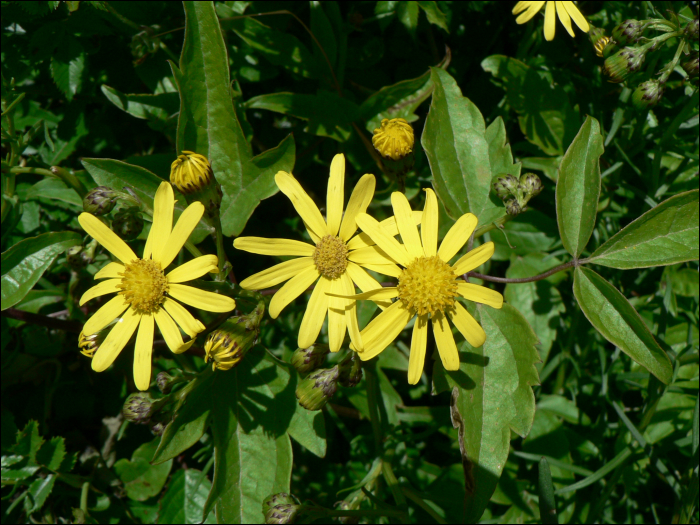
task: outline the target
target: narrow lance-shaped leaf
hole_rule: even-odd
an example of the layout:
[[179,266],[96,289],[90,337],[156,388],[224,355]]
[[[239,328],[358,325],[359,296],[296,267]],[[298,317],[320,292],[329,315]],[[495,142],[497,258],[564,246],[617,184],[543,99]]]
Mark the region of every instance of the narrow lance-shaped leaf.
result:
[[588,242],[594,228],[601,183],[599,159],[604,150],[600,126],[597,120],[588,116],[563,158],[559,170],[556,191],[556,202],[558,226],[564,247],[574,258],[578,258]]
[[628,301],[615,287],[591,269],[579,267],[575,270],[573,291],[582,310],[593,326],[608,340],[667,385],[671,379],[673,368],[669,358],[656,341],[640,316]]
[[627,269],[669,265],[698,259],[699,252],[698,237],[699,223],[698,190],[693,190],[670,198],[648,211],[612,237],[595,251],[589,260],[601,265],[616,268]]

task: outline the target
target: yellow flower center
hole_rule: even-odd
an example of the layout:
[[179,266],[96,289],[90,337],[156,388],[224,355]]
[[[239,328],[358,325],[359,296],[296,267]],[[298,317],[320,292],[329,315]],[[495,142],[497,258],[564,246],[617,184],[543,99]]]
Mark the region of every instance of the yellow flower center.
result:
[[139,314],[148,314],[156,312],[162,304],[169,288],[167,279],[159,263],[148,259],[137,259],[125,265],[125,270],[121,275],[123,276],[118,287],[123,290],[119,293],[123,295],[127,303]]
[[327,235],[318,242],[313,255],[313,259],[317,269],[321,274],[330,279],[336,279],[345,272],[348,264],[347,256],[348,250],[344,241],[337,236]]
[[414,135],[412,127],[405,119],[399,118],[395,119],[386,119],[382,120],[381,127],[374,130],[374,133],[372,141],[375,148],[382,156],[398,161],[407,155],[411,152],[414,144]]
[[457,294],[457,286],[456,277],[451,267],[437,256],[430,257],[420,257],[414,260],[399,276],[398,292],[399,298],[408,309],[415,310],[420,316],[427,313],[432,314],[443,311],[454,306],[454,298]]

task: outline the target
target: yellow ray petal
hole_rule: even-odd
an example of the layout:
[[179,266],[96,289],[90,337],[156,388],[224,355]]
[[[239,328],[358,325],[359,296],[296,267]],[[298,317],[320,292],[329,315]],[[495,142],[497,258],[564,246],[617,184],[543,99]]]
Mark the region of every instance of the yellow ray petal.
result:
[[339,237],[346,242],[351,238],[357,229],[356,220],[357,213],[364,213],[373,197],[376,183],[374,175],[369,174],[365,174],[357,183],[352,193],[340,226]]
[[86,232],[125,264],[137,259],[136,255],[126,243],[96,217],[88,213],[81,213],[78,218],[80,224]]
[[[543,1],[534,1],[530,2],[519,2],[516,6],[517,9],[520,5],[519,12],[524,10],[525,11],[516,18],[516,23],[521,24],[525,23],[532,19],[536,13],[540,11],[541,7],[546,3]],[[513,14],[517,14],[514,8]]]
[[92,369],[97,372],[101,372],[107,369],[111,365],[132,336],[139,323],[141,316],[133,312],[130,308],[111,330],[96,352],[92,360]]
[[453,266],[453,270],[456,275],[462,275],[478,267],[490,259],[494,252],[494,243],[489,241],[472,250],[460,258]]
[[546,41],[550,41],[554,39],[555,33],[555,2],[551,1],[546,1],[545,17],[544,32]]
[[342,346],[344,340],[347,327],[346,314],[346,308],[351,301],[337,296],[344,293],[345,288],[341,279],[336,279],[331,282],[330,291],[333,295],[329,298],[328,319],[328,332],[329,348],[331,352],[338,352]]
[[[364,349],[357,319],[356,301],[350,301],[350,307],[346,308],[346,317],[347,329],[352,343],[357,351],[363,351]],[[347,271],[339,277],[343,286],[342,294],[346,295],[350,295],[354,293],[355,289],[352,280]]]
[[454,309],[448,310],[448,315],[450,319],[471,346],[478,347],[482,345],[487,338],[483,329],[474,318],[459,302],[455,302]]
[[422,374],[427,346],[428,320],[428,314],[418,316],[413,328],[410,352],[408,374],[408,382],[413,385],[417,384]]
[[301,324],[298,336],[298,348],[307,348],[315,343],[325,319],[330,299],[325,293],[330,290],[331,281],[325,277],[321,276],[312,293],[304,315]]
[[304,242],[294,240],[273,238],[249,237],[239,237],[234,240],[233,246],[237,249],[249,252],[263,255],[282,256],[312,256],[315,250],[314,246]]
[[398,297],[398,289],[395,287],[384,287],[382,288],[373,290],[359,294],[348,295],[340,294],[337,292],[327,292],[327,295],[334,297],[340,297],[351,300],[371,300],[376,301],[389,300]]
[[164,309],[159,309],[154,314],[155,320],[167,345],[173,353],[178,354],[183,353],[191,347],[195,340],[195,339],[185,343],[178,327],[176,323]]
[[199,222],[203,215],[204,211],[204,206],[200,201],[195,201],[188,206],[180,216],[167,241],[162,250],[160,262],[163,269],[167,268],[178,254]]
[[405,248],[412,259],[424,256],[423,249],[418,230],[412,219],[412,211],[409,202],[403,193],[399,192],[393,192],[391,196],[392,207],[399,231]]
[[392,264],[385,264],[379,265],[377,264],[363,263],[362,266],[367,269],[381,274],[397,278],[401,275],[402,269],[396,265]]
[[98,309],[96,313],[85,322],[83,329],[84,334],[91,335],[96,333],[106,327],[126,310],[129,305],[127,304],[122,295],[117,295]]
[[253,275],[243,280],[240,284],[241,287],[248,290],[258,290],[274,286],[293,277],[307,268],[315,267],[312,257],[301,257],[301,258],[285,261],[263,271]]
[[460,362],[459,353],[454,340],[449,323],[447,319],[442,312],[433,315],[432,320],[433,331],[440,357],[445,369],[451,371],[458,370]]
[[402,306],[401,300],[394,303],[370,322],[361,333],[363,343],[364,347],[364,351],[358,353],[359,357],[364,361],[371,359],[383,351],[388,345],[392,343],[409,322],[413,314]]
[[191,306],[212,312],[229,312],[235,308],[235,302],[232,298],[222,295],[197,289],[190,286],[179,284],[169,284],[169,294],[174,298],[182,302]]
[[317,269],[312,265],[303,270],[292,278],[286,283],[275,293],[270,302],[269,311],[271,318],[276,319],[281,311],[291,302],[302,294],[318,279],[320,275]]
[[410,263],[412,259],[409,255],[404,246],[397,241],[383,230],[375,219],[367,214],[362,213],[357,216],[356,222],[362,229],[366,233],[393,259],[405,267]]
[[94,275],[94,279],[113,278],[121,279],[122,275],[125,270],[125,266],[119,263],[115,262],[110,262],[100,270]]
[[512,14],[517,14],[526,9],[533,2],[529,1],[518,1],[514,7],[512,11]]
[[193,338],[198,334],[205,330],[206,328],[199,320],[195,319],[191,313],[176,301],[172,298],[166,297],[163,303],[163,307],[186,334]]
[[572,1],[564,1],[561,2],[566,10],[570,16],[581,30],[585,32],[589,31],[590,27],[584,16],[580,12],[576,6]]
[[218,270],[218,256],[209,254],[198,257],[183,264],[175,268],[167,274],[168,283],[180,283],[196,279],[208,273]]
[[343,154],[336,154],[332,161],[330,169],[330,175],[327,188],[327,207],[326,211],[328,228],[329,234],[334,236],[338,235],[343,214],[344,196],[345,158]]
[[427,257],[431,257],[437,255],[438,231],[438,216],[439,216],[437,199],[433,189],[426,188],[426,201],[422,215],[421,228],[421,235],[424,253]]
[[373,245],[348,252],[348,258],[349,260],[362,265],[365,264],[395,264],[394,260],[388,256],[388,254],[377,245]]
[[443,261],[448,262],[464,245],[472,234],[478,222],[477,217],[470,213],[461,216],[450,229],[443,240],[438,251],[438,255]]
[[81,306],[93,298],[110,293],[116,293],[121,290],[117,286],[122,283],[120,279],[109,279],[109,280],[101,282],[87,290],[80,299],[79,304]]
[[557,14],[562,24],[570,35],[571,37],[575,36],[573,29],[571,25],[571,20],[569,15],[566,9],[561,1],[555,1],[556,10]]
[[[154,206],[153,221],[151,229],[149,233],[147,244],[151,251],[150,255],[152,259],[158,262],[162,261],[163,252],[171,234],[174,206],[175,201],[172,186],[167,182],[162,182],[157,191],[154,198]],[[146,255],[144,251],[144,259]]]
[[[368,234],[361,232],[350,240],[347,245],[349,250],[353,250],[375,245],[375,243]],[[392,216],[384,220],[379,223],[383,230],[389,235],[393,237],[399,234],[398,227],[396,223],[395,217]],[[423,212],[419,211],[413,211],[412,213],[413,219],[416,225],[421,225],[422,217]]]
[[280,189],[291,201],[297,212],[303,220],[309,230],[314,232],[319,238],[329,234],[328,228],[318,208],[313,201],[303,189],[296,179],[291,174],[280,171],[275,176],[275,181]]
[[[359,265],[349,262],[345,272],[350,278],[354,284],[358,286],[362,291],[366,292],[371,290],[382,289],[382,285],[371,276],[363,269]],[[391,302],[387,301],[377,302],[382,310],[391,305]],[[354,293],[354,286],[350,294]]]
[[154,329],[154,317],[150,314],[142,316],[137,335],[135,345],[133,368],[134,379],[136,387],[142,391],[148,390],[151,378],[151,357],[153,345]]
[[487,305],[497,309],[502,308],[503,302],[503,297],[500,293],[485,287],[471,283],[459,282],[457,292],[463,297],[468,300]]

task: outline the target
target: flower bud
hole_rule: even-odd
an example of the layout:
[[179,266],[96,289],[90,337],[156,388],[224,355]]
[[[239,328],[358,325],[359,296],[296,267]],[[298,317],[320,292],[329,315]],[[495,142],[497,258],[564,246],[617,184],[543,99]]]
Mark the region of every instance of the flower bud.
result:
[[330,369],[320,369],[313,372],[306,378],[299,383],[295,393],[300,405],[308,410],[313,411],[320,410],[336,392],[338,381],[338,365]]
[[610,55],[605,53],[607,48],[612,50],[615,46],[614,42],[611,37],[605,36],[597,41],[594,45],[595,52],[597,56],[602,58]]
[[523,211],[521,206],[517,199],[513,198],[505,202],[506,211],[508,215],[515,216]]
[[644,62],[646,53],[649,48],[642,48],[626,47],[606,59],[604,65],[604,73],[610,77],[609,81],[615,83],[623,82],[630,74],[639,70]]
[[116,204],[119,194],[119,193],[111,188],[104,186],[99,186],[86,194],[83,200],[83,208],[85,212],[91,213],[97,216],[101,216],[110,212]]
[[404,118],[396,118],[394,119],[383,119],[381,123],[381,127],[374,130],[372,141],[375,148],[383,157],[398,161],[410,154],[413,150],[414,142],[414,133],[410,124]]
[[619,45],[624,46],[636,43],[643,34],[647,26],[643,23],[633,19],[627,19],[612,30],[612,37]]
[[655,106],[662,98],[665,90],[664,85],[658,79],[651,79],[638,85],[632,95],[632,102],[637,109],[644,110]]
[[509,174],[505,174],[498,177],[493,184],[493,189],[499,198],[504,200],[511,196],[516,196],[519,181],[513,176]]
[[231,317],[209,335],[205,344],[205,362],[212,361],[212,370],[229,370],[239,363],[250,348],[254,346],[259,335],[259,325],[264,313],[263,303],[258,303],[256,309],[248,315]]
[[344,359],[338,366],[338,379],[340,384],[344,387],[355,387],[361,381],[363,374],[361,365],[361,361],[354,351],[349,359]]
[[[343,500],[335,504],[336,510],[348,511],[359,510],[362,502],[367,497],[362,489],[359,489],[354,491]],[[338,517],[339,522],[345,525],[353,525],[359,523],[360,517],[346,517]]]
[[154,405],[153,400],[147,392],[137,392],[129,395],[122,409],[122,413],[126,420],[137,423],[147,423],[154,412]]
[[138,207],[131,207],[127,208],[122,208],[116,213],[112,222],[112,229],[118,236],[127,241],[136,239],[143,229],[144,225],[144,221]]
[[589,24],[589,30],[588,34],[591,44],[595,45],[600,39],[605,38],[605,33],[604,29]]
[[698,57],[698,53],[694,51],[690,56],[688,60],[682,63],[683,70],[687,73],[690,78],[698,78],[699,66]]
[[152,433],[157,436],[161,436],[163,433],[167,425],[167,422],[163,422],[159,421],[158,422],[152,423],[150,427]]
[[295,367],[298,372],[303,373],[309,372],[319,367],[325,360],[326,355],[330,352],[328,345],[324,344],[315,344],[305,349],[298,348],[294,353],[291,360],[291,364]]
[[296,519],[302,507],[296,497],[287,493],[279,493],[267,497],[263,502],[262,508],[266,524],[283,524],[294,523],[295,517]]
[[79,340],[78,344],[79,348],[81,354],[85,355],[86,357],[93,358],[94,354],[97,350],[104,339],[105,338],[104,331],[96,333],[97,334],[87,335],[87,336],[81,331],[79,335]]
[[686,38],[697,41],[699,37],[699,23],[698,18],[690,21],[686,26],[684,30],[684,34]]
[[222,196],[221,188],[214,176],[212,168],[207,158],[192,151],[183,151],[171,165],[170,181],[180,192],[184,194],[188,202],[201,201],[208,213],[213,214],[219,209]]
[[525,203],[533,197],[537,195],[542,191],[544,187],[539,177],[533,173],[527,173],[522,175],[521,175],[519,183],[520,188],[522,191]]
[[171,390],[173,385],[178,382],[178,380],[166,372],[164,371],[157,374],[156,379],[156,383],[161,393],[165,394],[169,394]]

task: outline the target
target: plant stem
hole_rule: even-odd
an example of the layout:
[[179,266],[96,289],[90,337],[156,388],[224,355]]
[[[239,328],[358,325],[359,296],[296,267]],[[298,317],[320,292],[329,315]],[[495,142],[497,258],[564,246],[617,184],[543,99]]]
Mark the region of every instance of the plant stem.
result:
[[504,278],[485,275],[475,272],[469,272],[463,276],[466,280],[471,277],[491,282],[506,283],[527,283],[542,280],[554,274],[572,267],[579,266],[588,261],[585,259],[583,260],[574,260],[560,265],[548,271],[533,277],[519,278]]
[[378,378],[376,371],[376,363],[373,359],[365,363],[364,369],[366,376],[366,384],[368,400],[368,404],[376,451],[377,456],[382,457],[382,436],[378,404],[381,400],[381,394],[379,390]]
[[80,510],[87,514],[87,507],[89,490],[90,484],[88,480],[82,484],[80,502]]
[[502,227],[505,223],[511,220],[514,216],[509,215],[505,215],[505,216],[498,219],[490,224],[485,225],[478,229],[474,232],[473,237],[476,238],[482,236],[486,233],[494,229]]

